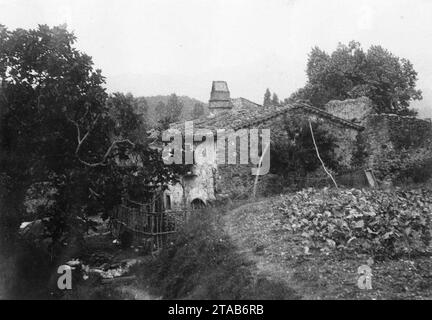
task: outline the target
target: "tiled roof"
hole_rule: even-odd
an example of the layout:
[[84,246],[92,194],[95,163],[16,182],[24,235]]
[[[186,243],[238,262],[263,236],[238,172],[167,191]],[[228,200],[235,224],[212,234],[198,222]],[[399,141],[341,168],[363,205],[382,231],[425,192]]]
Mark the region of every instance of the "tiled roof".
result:
[[321,117],[321,118],[325,118],[331,121],[332,122],[340,124],[340,125],[361,131],[364,130],[364,127],[356,123],[336,116],[323,110],[302,102],[295,102],[292,106],[292,108],[299,108],[303,110],[304,111],[315,114]]
[[[243,128],[248,128],[277,117],[291,110],[296,110],[300,109],[307,113],[311,113],[345,127],[349,127],[358,130],[363,130],[364,128],[357,124],[330,114],[325,111],[301,102],[297,102],[280,106],[268,106],[264,107],[260,105],[243,98],[239,98],[235,99],[231,99],[233,106],[233,108],[215,115],[193,121],[193,124],[195,129],[203,128],[212,130],[221,129],[232,129],[237,130]],[[171,124],[170,128],[182,130],[184,127],[184,122]]]

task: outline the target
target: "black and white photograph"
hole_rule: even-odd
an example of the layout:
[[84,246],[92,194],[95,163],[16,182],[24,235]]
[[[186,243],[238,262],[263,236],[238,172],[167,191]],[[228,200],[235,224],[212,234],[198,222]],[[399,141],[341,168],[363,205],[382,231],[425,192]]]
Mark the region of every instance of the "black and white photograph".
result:
[[267,300],[367,300],[432,300],[432,0],[11,0],[0,0],[0,300],[147,300],[141,305],[153,304],[157,316],[173,318],[260,317],[271,314]]

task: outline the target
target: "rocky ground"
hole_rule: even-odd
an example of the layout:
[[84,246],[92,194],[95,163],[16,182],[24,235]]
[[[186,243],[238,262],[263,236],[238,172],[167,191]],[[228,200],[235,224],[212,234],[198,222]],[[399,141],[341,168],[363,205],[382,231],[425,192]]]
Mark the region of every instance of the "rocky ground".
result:
[[101,230],[104,232],[93,234],[87,238],[85,250],[78,255],[66,263],[73,267],[73,274],[72,291],[56,292],[59,299],[95,299],[138,300],[154,300],[161,298],[150,293],[148,285],[140,279],[136,269],[153,258],[151,256],[143,255],[140,251],[133,247],[126,249],[121,249],[117,240],[112,237],[106,230]]

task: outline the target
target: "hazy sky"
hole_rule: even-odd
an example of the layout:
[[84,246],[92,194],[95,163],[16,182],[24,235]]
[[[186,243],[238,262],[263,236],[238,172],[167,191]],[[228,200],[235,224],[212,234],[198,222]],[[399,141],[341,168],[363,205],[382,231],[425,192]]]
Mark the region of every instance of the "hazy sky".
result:
[[357,40],[366,48],[373,44],[380,44],[398,56],[410,59],[419,73],[418,87],[424,91],[424,101],[418,105],[424,115],[432,116],[432,54],[432,1],[426,0],[258,0],[57,0],[0,0],[0,23],[10,28],[33,28],[39,24],[57,25],[65,22],[78,38],[77,47],[92,56],[96,66],[101,69],[106,77],[109,91],[125,91],[138,95],[151,95],[175,93],[195,97],[203,101],[208,100],[212,80],[227,80],[233,98],[241,96],[261,103],[264,91],[268,87],[282,98],[289,96],[294,90],[304,85],[307,55],[315,44],[328,52],[334,50],[339,42],[347,43],[351,40]]

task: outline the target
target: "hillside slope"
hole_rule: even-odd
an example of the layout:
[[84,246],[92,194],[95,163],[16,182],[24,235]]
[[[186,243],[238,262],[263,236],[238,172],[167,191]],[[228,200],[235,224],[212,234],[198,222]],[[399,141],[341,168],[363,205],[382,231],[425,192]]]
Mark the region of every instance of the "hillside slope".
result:
[[[149,126],[154,126],[157,124],[161,111],[156,109],[160,101],[166,105],[170,96],[168,95],[156,95],[158,96],[138,97],[136,99],[140,108],[145,108],[144,105],[143,98],[147,103],[148,107],[147,116]],[[200,101],[194,98],[191,98],[187,96],[177,96],[183,105],[183,110],[180,119],[181,121],[190,120],[192,119],[192,114],[195,103],[201,103],[204,107],[204,112],[207,113],[208,111],[208,104]]]

